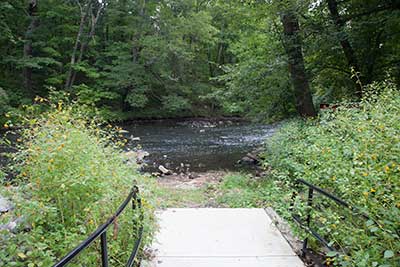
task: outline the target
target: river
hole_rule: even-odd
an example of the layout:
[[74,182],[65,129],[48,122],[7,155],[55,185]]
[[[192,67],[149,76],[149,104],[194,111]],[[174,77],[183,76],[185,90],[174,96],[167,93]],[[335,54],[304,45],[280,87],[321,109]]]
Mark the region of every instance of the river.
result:
[[259,124],[255,124],[239,121],[216,121],[212,122],[204,121],[166,121],[137,122],[124,124],[122,127],[129,132],[124,135],[130,140],[127,147],[133,150],[140,148],[150,153],[150,156],[145,159],[147,166],[144,170],[149,171],[156,170],[160,164],[172,170],[182,169],[199,172],[214,170],[237,170],[241,167],[237,165],[237,161],[257,147],[261,146],[265,139],[274,133],[276,126]]

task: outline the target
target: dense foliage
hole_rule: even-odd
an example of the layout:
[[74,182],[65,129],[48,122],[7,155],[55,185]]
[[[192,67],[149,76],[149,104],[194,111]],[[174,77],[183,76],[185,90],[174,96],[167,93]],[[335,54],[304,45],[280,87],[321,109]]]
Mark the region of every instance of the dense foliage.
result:
[[[333,246],[347,254],[337,259],[343,266],[398,266],[400,249],[399,245],[400,191],[400,160],[399,156],[400,148],[400,125],[398,119],[400,115],[400,94],[391,83],[372,86],[374,91],[381,91],[380,95],[373,94],[366,97],[360,105],[343,104],[336,110],[324,112],[318,121],[300,122],[291,122],[284,126],[277,135],[268,142],[266,153],[266,165],[273,168],[272,174],[276,180],[276,186],[286,192],[286,201],[290,199],[291,188],[295,179],[301,178],[323,188],[347,201],[353,206],[370,215],[375,222],[346,213],[345,209],[332,203],[315,212],[313,216],[319,233],[324,233]],[[281,202],[282,207],[288,208],[288,203]]]
[[51,90],[67,91],[84,103],[95,105],[103,110],[103,114],[110,118],[191,116],[224,114],[237,115],[250,114],[261,119],[277,119],[290,116],[296,112],[295,97],[287,65],[287,56],[289,39],[283,37],[283,29],[280,17],[287,13],[301,27],[297,31],[299,43],[292,46],[303,48],[297,56],[304,57],[305,72],[302,78],[308,80],[315,103],[330,102],[359,96],[360,82],[364,85],[383,79],[389,74],[395,77],[399,77],[399,5],[397,1],[364,1],[360,0],[344,1],[331,0],[321,1],[255,1],[143,0],[78,0],[74,1],[48,0],[5,0],[0,3],[0,113],[32,101],[37,94],[45,98]]
[[[76,105],[64,107],[61,101],[48,112],[37,119],[30,120],[31,126],[23,130],[21,138],[17,140],[21,143],[19,152],[15,155],[20,176],[1,189],[1,195],[10,198],[16,205],[15,210],[0,217],[3,224],[19,217],[23,219],[16,231],[2,231],[0,235],[0,265],[15,266],[50,266],[73,248],[113,214],[126,197],[132,187],[141,177],[136,171],[134,166],[127,165],[117,145],[112,140],[115,135],[99,128],[97,121],[88,121],[85,114]],[[145,203],[145,222],[139,221],[139,212],[127,208],[109,232],[110,264],[121,267],[128,259],[139,225],[143,222],[146,227],[145,243],[149,242],[151,235],[148,230],[151,225],[152,208]],[[96,242],[83,252],[76,262],[77,266],[99,266],[101,261],[98,251],[100,242]]]
[[[235,173],[227,175],[221,184],[207,189],[212,197],[221,205],[234,208],[271,206],[289,222],[293,222],[291,227],[300,238],[306,238],[305,231],[299,228],[293,221],[290,209],[292,202],[292,192],[298,192],[293,211],[305,220],[307,212],[307,187],[294,184],[296,179],[303,179],[343,199],[359,212],[353,212],[314,192],[311,227],[331,244],[340,253],[328,252],[315,239],[309,236],[309,241],[313,249],[328,257],[326,264],[336,266],[386,266],[398,266],[400,259],[399,226],[400,210],[400,168],[399,149],[400,125],[398,119],[400,115],[400,95],[392,83],[382,83],[369,89],[382,93],[369,95],[359,105],[343,104],[335,110],[326,111],[317,119],[306,121],[295,120],[283,123],[277,134],[268,140],[264,151],[266,175],[262,177],[255,177],[248,174]],[[362,213],[367,214],[371,219],[363,219]]]

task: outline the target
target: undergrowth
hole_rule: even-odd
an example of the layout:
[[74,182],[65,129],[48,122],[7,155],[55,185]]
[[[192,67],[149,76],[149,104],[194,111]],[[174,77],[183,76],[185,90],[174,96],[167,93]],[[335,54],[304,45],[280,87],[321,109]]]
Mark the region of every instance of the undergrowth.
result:
[[[264,152],[265,161],[263,166],[270,171],[266,177],[256,179],[249,176],[239,174],[227,176],[219,189],[218,199],[220,203],[233,207],[258,207],[268,205],[272,206],[290,222],[289,208],[293,191],[299,191],[300,195],[295,203],[295,211],[304,218],[307,211],[306,204],[307,188],[295,186],[294,180],[301,178],[326,190],[348,202],[352,206],[369,215],[371,219],[365,219],[358,214],[354,214],[343,207],[317,194],[314,200],[312,214],[312,227],[325,238],[339,253],[331,252],[327,253],[327,264],[339,266],[369,266],[392,267],[400,265],[400,123],[400,93],[392,83],[373,84],[372,90],[376,93],[366,95],[360,104],[342,104],[335,110],[323,111],[318,119],[306,121],[295,120],[284,124],[275,136],[268,140]],[[321,245],[311,238],[311,246],[320,250]],[[293,230],[304,238],[304,232],[293,225]]]
[[[50,266],[72,249],[115,212],[135,184],[142,185],[144,178],[136,171],[136,167],[125,164],[121,148],[123,141],[118,141],[118,131],[113,130],[95,119],[89,119],[83,108],[73,104],[65,106],[60,100],[42,115],[27,119],[19,139],[19,151],[14,158],[18,177],[1,187],[1,194],[10,198],[16,205],[14,211],[1,217],[1,222],[5,223],[17,217],[21,217],[23,222],[15,232],[1,231],[0,236],[0,266]],[[139,225],[143,224],[145,228],[144,246],[151,241],[153,229],[153,215],[152,200],[148,193],[148,189],[144,189],[142,194],[145,213],[145,221],[139,221],[139,212],[128,207],[108,232],[110,262],[111,266],[125,266],[135,239]],[[77,258],[70,266],[100,266],[99,242],[96,241]]]

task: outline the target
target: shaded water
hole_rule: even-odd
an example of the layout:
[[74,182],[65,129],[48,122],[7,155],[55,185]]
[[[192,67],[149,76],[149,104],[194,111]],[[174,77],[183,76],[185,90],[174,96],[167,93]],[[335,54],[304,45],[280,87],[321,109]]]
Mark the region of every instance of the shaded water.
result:
[[165,121],[154,121],[150,122],[133,123],[124,125],[123,128],[130,132],[125,135],[131,138],[140,137],[138,141],[130,141],[127,146],[132,149],[140,146],[151,155],[144,160],[147,164],[146,171],[156,170],[159,165],[163,165],[170,169],[176,170],[178,168],[185,169],[189,168],[192,171],[198,171],[219,170],[223,169],[232,170],[238,169],[236,162],[248,153],[261,145],[263,141],[274,133],[275,126],[267,125],[253,124],[242,122],[215,122],[215,123],[192,121],[181,122]]

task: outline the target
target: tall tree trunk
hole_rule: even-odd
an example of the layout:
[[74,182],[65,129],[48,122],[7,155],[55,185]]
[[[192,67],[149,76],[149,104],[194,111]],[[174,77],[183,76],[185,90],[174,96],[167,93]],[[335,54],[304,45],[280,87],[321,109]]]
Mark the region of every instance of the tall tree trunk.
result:
[[[23,49],[23,56],[25,60],[29,59],[33,56],[32,41],[32,36],[35,30],[38,26],[38,19],[37,15],[38,9],[38,0],[30,0],[28,8],[28,14],[30,18],[30,23],[27,30],[25,34],[25,39]],[[27,66],[23,68],[23,80],[24,86],[27,92],[33,97],[35,93],[33,89],[32,76],[32,68]]]
[[328,0],[328,8],[330,12],[333,21],[336,27],[337,33],[338,31],[339,40],[348,63],[351,69],[356,72],[357,75],[352,75],[352,78],[355,83],[356,87],[356,91],[355,92],[357,97],[361,98],[363,93],[362,83],[359,79],[363,76],[361,76],[360,67],[356,56],[352,46],[347,36],[344,31],[345,21],[341,17],[338,11],[338,6],[336,0]]
[[298,20],[295,14],[290,11],[286,11],[281,16],[284,32],[284,36],[283,40],[285,49],[288,57],[289,69],[294,89],[294,92],[296,100],[296,108],[299,114],[304,117],[312,117],[316,116],[316,111],[314,107],[308,81],[306,75],[302,50],[302,40],[299,32],[300,30]]
[[66,90],[70,90],[72,86],[71,82],[74,74],[74,69],[73,71],[74,66],[76,63],[76,55],[81,45],[82,40],[82,35],[84,30],[84,26],[87,19],[91,3],[88,3],[86,9],[83,8],[81,4],[77,0],[77,4],[79,5],[81,15],[79,28],[75,42],[72,53],[70,62],[70,66],[66,79],[65,88]]
[[132,62],[137,64],[139,61],[140,57],[140,53],[142,49],[142,47],[139,43],[140,40],[142,36],[141,30],[145,28],[146,5],[147,4],[146,0],[143,0],[141,3],[140,0],[137,4],[138,11],[138,15],[140,19],[139,24],[137,28],[137,33],[133,34],[132,41]]
[[[80,47],[80,51],[76,64],[80,63],[82,61],[83,57],[84,54],[89,45],[90,40],[94,37],[97,23],[99,19],[104,6],[100,5],[102,6],[99,6],[97,11],[95,15],[91,7],[90,14],[91,12],[90,30],[87,36],[87,39],[82,43]],[[74,83],[76,78],[76,74],[77,74],[75,70],[72,70],[72,76],[70,80],[70,87],[72,87]]]

